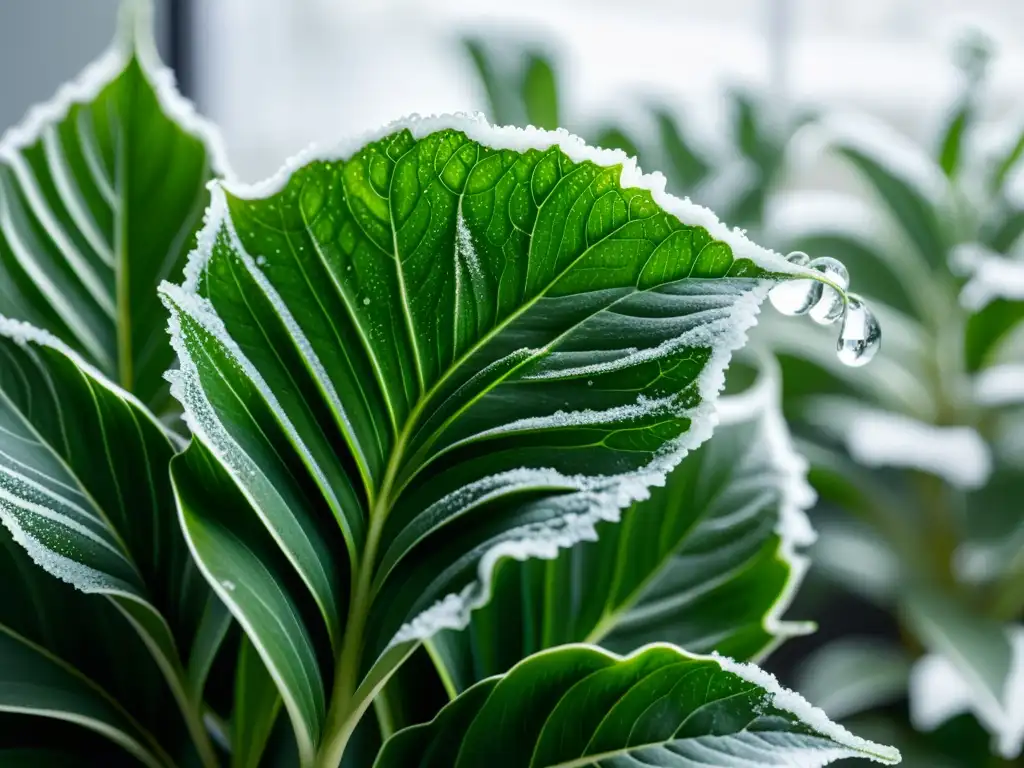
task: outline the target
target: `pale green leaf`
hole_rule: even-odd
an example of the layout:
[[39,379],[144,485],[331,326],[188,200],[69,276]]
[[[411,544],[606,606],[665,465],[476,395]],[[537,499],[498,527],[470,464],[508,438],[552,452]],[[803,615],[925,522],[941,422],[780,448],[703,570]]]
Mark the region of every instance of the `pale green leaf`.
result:
[[870,638],[840,638],[818,649],[801,664],[797,688],[802,694],[832,718],[841,719],[886,705],[905,695],[910,671],[911,661],[904,648]]

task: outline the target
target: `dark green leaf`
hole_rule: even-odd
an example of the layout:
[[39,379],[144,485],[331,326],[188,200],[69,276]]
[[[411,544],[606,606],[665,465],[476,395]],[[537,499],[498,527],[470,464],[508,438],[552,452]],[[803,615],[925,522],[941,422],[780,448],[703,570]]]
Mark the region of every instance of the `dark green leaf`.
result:
[[215,188],[214,203],[184,286],[163,288],[181,366],[174,385],[197,441],[173,467],[185,525],[205,574],[242,624],[278,684],[305,751],[327,734],[321,758],[333,761],[371,698],[419,641],[444,628],[465,627],[471,609],[486,601],[491,567],[502,555],[551,557],[614,518],[710,433],[710,411],[731,352],[740,345],[761,297],[787,264],[717,222],[706,210],[656,191],[615,153],[597,152],[561,134],[496,130],[482,122],[443,118],[393,129],[379,140],[324,159],[310,159],[261,189]]
[[968,317],[965,329],[964,352],[967,371],[974,373],[987,366],[1002,340],[1020,323],[1024,320],[1024,301],[1015,301],[999,298],[990,302],[983,308]]
[[938,159],[939,164],[946,176],[952,178],[956,176],[959,171],[964,142],[964,137],[973,117],[973,102],[969,99],[964,99],[950,115],[941,135],[939,146]]
[[212,130],[173,88],[173,78],[157,59],[146,2],[126,2],[120,33],[110,50],[50,102],[31,111],[23,124],[5,134],[0,150],[0,314],[27,321],[54,334],[107,375],[159,412],[169,405],[163,373],[172,364],[173,354],[162,331],[164,316],[153,295],[160,281],[179,277],[209,196],[204,187],[215,171],[225,171]]
[[166,468],[175,448],[157,420],[133,397],[110,382],[55,339],[20,322],[0,320],[0,472],[0,519],[35,562],[50,574],[92,595],[98,612],[108,598],[147,644],[193,727],[193,736],[206,743],[197,718],[201,693],[188,684],[185,669],[210,592],[194,567],[180,532]]
[[235,678],[235,701],[231,719],[232,757],[232,768],[255,768],[259,765],[281,707],[281,697],[273,680],[247,637],[243,635]]
[[649,646],[628,657],[618,657],[589,646],[566,646],[530,657],[501,678],[491,678],[474,686],[444,709],[432,723],[402,731],[386,743],[375,768],[467,768],[484,765],[495,767],[575,768],[638,765],[685,768],[699,765],[732,766],[822,766],[842,757],[863,757],[889,764],[900,762],[897,750],[859,739],[828,720],[801,698],[780,688],[773,678],[756,669],[715,657],[693,656],[667,645]]
[[560,127],[559,116],[558,85],[554,70],[549,60],[541,54],[532,53],[527,56],[524,73],[522,89],[526,115],[530,124],[544,129],[553,130]]
[[804,480],[804,462],[794,453],[779,409],[777,373],[768,367],[752,390],[720,400],[720,422],[713,439],[692,453],[669,475],[666,485],[623,512],[621,523],[608,522],[597,525],[598,541],[580,543],[549,561],[501,561],[492,580],[492,602],[474,613],[469,627],[461,632],[445,632],[428,642],[453,688],[461,691],[484,677],[504,672],[532,653],[569,642],[597,643],[619,653],[659,639],[702,653],[714,651],[742,660],[759,657],[785,636],[801,629],[778,621],[803,572],[803,561],[795,552],[814,538],[803,512],[815,497]]

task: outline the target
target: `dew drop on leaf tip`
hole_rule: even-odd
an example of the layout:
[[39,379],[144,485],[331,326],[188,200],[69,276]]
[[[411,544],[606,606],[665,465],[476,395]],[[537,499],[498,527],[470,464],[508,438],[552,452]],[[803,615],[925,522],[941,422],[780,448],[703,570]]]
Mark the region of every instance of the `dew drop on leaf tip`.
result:
[[[792,316],[807,314],[820,300],[822,293],[822,283],[809,279],[794,279],[782,283],[772,289],[769,294],[769,299],[776,310],[785,315]],[[797,266],[810,266],[810,257],[805,253],[797,251],[789,254],[786,259]]]
[[[769,298],[773,306],[782,314],[792,316],[808,314],[817,324],[828,325],[842,317],[841,331],[837,345],[837,354],[842,363],[855,367],[864,365],[872,359],[880,347],[881,331],[878,321],[860,296],[847,293],[845,303],[842,292],[833,287],[812,279],[794,279],[781,283],[770,291]],[[811,258],[804,252],[797,251],[789,254],[786,259],[796,265],[818,270],[833,284],[846,291],[850,283],[848,271],[839,260],[829,257]]]
[[858,367],[866,364],[876,355],[881,343],[881,328],[876,318],[860,296],[850,293],[837,345],[837,353],[840,361],[849,366]]
[[[833,323],[843,315],[844,303],[842,294],[834,288],[824,284],[821,288],[821,297],[815,305],[810,309],[809,314],[813,320],[819,324],[826,325]],[[808,266],[821,272],[832,282],[846,291],[849,286],[849,276],[846,267],[839,261],[830,257],[821,257],[810,262]]]

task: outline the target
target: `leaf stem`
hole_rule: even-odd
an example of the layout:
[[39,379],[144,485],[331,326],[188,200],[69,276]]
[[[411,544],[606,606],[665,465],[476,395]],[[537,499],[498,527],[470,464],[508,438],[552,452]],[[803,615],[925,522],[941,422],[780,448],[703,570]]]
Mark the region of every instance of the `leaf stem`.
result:
[[363,646],[365,626],[369,613],[373,572],[385,520],[390,507],[392,490],[398,475],[407,442],[408,430],[403,430],[397,440],[385,472],[380,491],[371,508],[369,529],[363,555],[359,565],[341,650],[337,660],[334,683],[329,704],[323,743],[313,763],[319,768],[335,768],[339,765],[346,746],[360,718],[371,701],[359,702],[353,700],[358,684],[358,678]]
[[386,688],[382,688],[378,694],[373,700],[373,704],[377,718],[382,738],[386,740],[396,731],[394,717]]

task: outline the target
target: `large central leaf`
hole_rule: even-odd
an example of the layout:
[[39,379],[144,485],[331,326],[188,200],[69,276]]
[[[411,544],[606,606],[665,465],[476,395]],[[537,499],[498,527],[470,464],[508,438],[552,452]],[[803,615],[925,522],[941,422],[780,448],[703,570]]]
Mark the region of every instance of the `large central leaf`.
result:
[[618,153],[590,149],[568,134],[493,128],[477,120],[442,118],[395,126],[380,138],[327,157],[308,157],[260,188],[218,187],[185,285],[163,288],[181,368],[173,383],[196,439],[173,470],[185,527],[200,565],[248,632],[279,686],[307,760],[319,746],[326,763],[339,754],[356,719],[400,658],[440,629],[465,627],[471,609],[486,601],[492,567],[501,557],[552,557],[639,498],[711,431],[713,406],[730,355],[741,343],[771,282],[791,274],[787,263],[727,229],[707,210],[670,197]]

